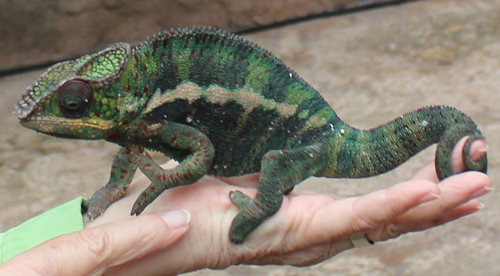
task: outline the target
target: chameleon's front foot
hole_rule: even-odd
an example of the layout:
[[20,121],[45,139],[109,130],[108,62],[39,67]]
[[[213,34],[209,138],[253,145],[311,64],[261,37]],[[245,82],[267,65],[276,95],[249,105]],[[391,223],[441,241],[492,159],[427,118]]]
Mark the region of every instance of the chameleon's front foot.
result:
[[[135,202],[131,211],[131,215],[140,215],[148,205],[154,201],[161,192],[159,193],[155,193],[153,192],[149,193],[145,191],[139,196]],[[151,190],[155,191],[152,189],[151,189]]]
[[[94,194],[89,200],[85,200],[82,205],[82,211],[86,211],[86,215],[91,220],[103,214],[106,209],[114,202],[122,198],[125,193],[125,191],[130,184],[137,167],[135,164],[135,152],[128,148],[124,147],[119,150],[114,159],[108,183]],[[143,149],[135,149],[139,151]]]
[[264,213],[266,212],[260,208],[251,198],[244,194],[238,191],[236,191],[229,194],[231,200],[237,207],[241,208],[241,210],[232,222],[229,234],[231,242],[238,244],[242,244],[247,236],[263,222],[269,216]]
[[89,219],[92,220],[103,214],[106,209],[114,202],[121,198],[124,194],[124,190],[115,188],[115,189],[105,186],[96,192],[90,199],[86,200],[82,203],[82,209],[86,209],[86,214]]

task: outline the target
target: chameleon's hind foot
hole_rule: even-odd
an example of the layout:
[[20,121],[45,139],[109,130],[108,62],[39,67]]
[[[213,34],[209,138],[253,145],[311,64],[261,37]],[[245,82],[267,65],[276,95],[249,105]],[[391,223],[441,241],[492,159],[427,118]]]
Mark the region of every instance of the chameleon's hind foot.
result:
[[241,209],[241,210],[232,222],[229,234],[231,242],[236,244],[240,244],[244,242],[245,238],[256,228],[263,222],[266,217],[262,218],[263,210],[248,196],[238,191],[230,192],[230,198],[233,203]]
[[252,201],[252,199],[248,196],[239,191],[233,191],[235,192],[230,192],[229,196],[232,203],[241,209],[246,209],[251,205]]

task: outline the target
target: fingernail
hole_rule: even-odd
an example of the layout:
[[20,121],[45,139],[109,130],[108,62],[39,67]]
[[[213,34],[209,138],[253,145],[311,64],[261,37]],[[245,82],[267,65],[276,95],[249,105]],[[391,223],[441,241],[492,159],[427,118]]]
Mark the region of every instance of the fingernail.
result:
[[174,210],[166,212],[161,214],[161,216],[170,228],[174,229],[178,229],[184,227],[190,222],[191,218],[191,214],[188,210],[184,209],[180,209],[182,210]]
[[486,208],[486,205],[481,202],[480,201],[476,208],[477,210],[481,210]]
[[438,194],[432,193],[430,193],[425,195],[420,199],[420,203],[423,203],[431,201],[442,197]]
[[487,152],[488,148],[487,144],[485,148],[478,149],[478,152]]
[[476,190],[470,197],[470,199],[476,198],[485,194],[492,191],[493,189],[493,188],[489,186],[485,186],[480,189]]

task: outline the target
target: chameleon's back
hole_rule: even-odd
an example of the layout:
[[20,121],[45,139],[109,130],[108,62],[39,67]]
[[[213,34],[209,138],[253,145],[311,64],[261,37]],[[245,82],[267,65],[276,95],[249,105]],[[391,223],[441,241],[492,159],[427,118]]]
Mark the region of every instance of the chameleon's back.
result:
[[[149,80],[143,80],[143,85],[148,86],[147,90],[154,93],[146,106],[144,119],[155,121],[167,120],[173,122],[187,124],[199,129],[209,137],[216,150],[216,156],[213,162],[214,175],[235,175],[259,171],[262,156],[271,149],[284,149],[298,146],[302,143],[311,144],[321,134],[331,131],[333,123],[339,119],[319,94],[275,56],[262,48],[233,34],[209,28],[197,28],[172,31],[151,38],[142,45],[133,49],[131,61],[136,64],[130,72],[142,76],[151,76]],[[145,88],[134,88],[141,91]]]

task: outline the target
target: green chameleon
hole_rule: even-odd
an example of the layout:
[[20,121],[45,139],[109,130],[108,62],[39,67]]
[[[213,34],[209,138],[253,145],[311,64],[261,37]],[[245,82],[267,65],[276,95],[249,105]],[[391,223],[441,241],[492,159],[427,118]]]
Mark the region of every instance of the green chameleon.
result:
[[[22,95],[15,106],[14,111],[23,126],[57,137],[77,139],[104,139],[122,146],[114,158],[109,182],[82,205],[90,219],[100,216],[110,204],[122,197],[138,167],[153,182],[136,200],[131,215],[138,215],[166,189],[194,183],[204,175],[228,177],[260,172],[257,195],[253,199],[238,191],[230,193],[230,199],[241,210],[232,223],[229,235],[232,242],[239,244],[266,219],[278,211],[285,195],[297,184],[311,176],[338,178],[360,178],[373,176],[392,170],[429,145],[437,142],[436,165],[439,180],[454,174],[451,165],[451,151],[461,137],[470,136],[464,150],[464,162],[467,170],[487,171],[487,156],[475,162],[470,158],[470,147],[473,140],[484,139],[475,123],[465,114],[453,108],[442,106],[425,107],[401,116],[386,124],[370,130],[359,130],[344,123],[317,92],[273,54],[234,34],[208,27],[173,30],[151,37],[136,48],[122,42],[109,47],[100,52],[57,64],[48,69],[35,84]],[[180,162],[176,169],[164,170],[147,154],[146,149],[160,152]]]

